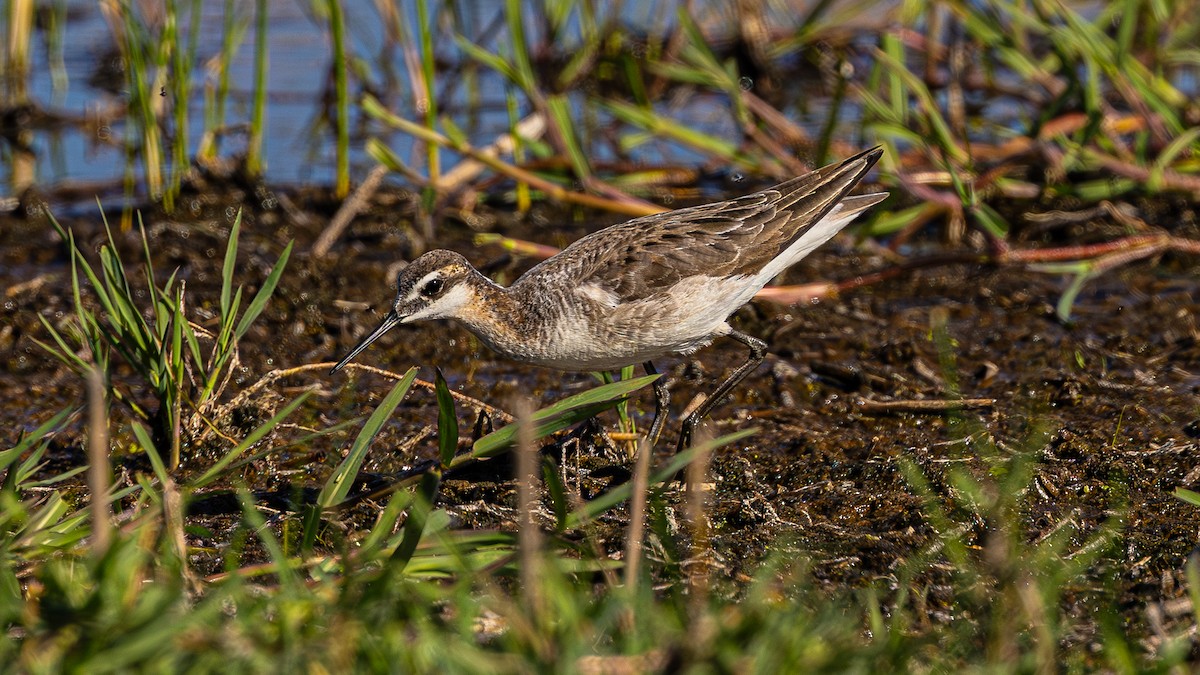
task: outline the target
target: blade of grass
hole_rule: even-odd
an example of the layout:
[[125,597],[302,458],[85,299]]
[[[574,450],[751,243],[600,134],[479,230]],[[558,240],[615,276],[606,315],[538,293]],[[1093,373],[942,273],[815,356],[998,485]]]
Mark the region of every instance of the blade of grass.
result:
[[[589,418],[600,412],[615,407],[629,394],[652,383],[659,375],[650,375],[604,385],[562,400],[533,414],[530,419],[535,425],[534,440]],[[463,456],[455,459],[461,460],[491,457],[506,450],[515,442],[519,426],[514,422],[477,440],[469,456]]]
[[328,0],[327,4],[332,40],[335,89],[336,124],[336,144],[335,197],[343,199],[350,193],[349,156],[349,101],[344,19],[341,0]]
[[317,506],[322,509],[330,508],[345,500],[372,441],[407,393],[415,379],[418,369],[412,366],[405,375],[390,391],[369,418],[356,438],[346,456],[326,482],[317,498]]
[[441,480],[441,471],[432,471],[422,476],[420,484],[409,507],[400,542],[394,550],[387,564],[387,569],[392,576],[403,572],[412,558],[422,537],[425,532]]
[[457,451],[459,435],[459,429],[454,402],[440,368],[436,370],[435,389],[438,408],[438,434],[439,452],[442,468],[448,467],[454,458]]
[[254,69],[254,92],[250,126],[246,152],[245,165],[247,173],[251,176],[261,176],[265,168],[262,153],[263,141],[265,134],[265,114],[267,90],[268,58],[268,27],[269,13],[267,0],[255,0],[255,46]]
[[193,490],[199,489],[217,479],[227,467],[247,450],[252,447],[273,430],[301,404],[310,396],[312,392],[305,392],[285,406],[271,418],[265,422],[248,435],[244,440],[223,456],[199,477],[189,482],[187,488]]
[[[675,454],[666,464],[653,472],[649,477],[648,484],[653,485],[665,482],[675,476],[698,455],[741,440],[758,432],[756,427],[735,432],[692,446]],[[565,529],[575,529],[590,521],[618,504],[631,498],[635,486],[632,481],[618,486],[587,502],[570,513],[564,525]]]
[[27,434],[22,434],[14,445],[10,448],[0,452],[0,470],[5,469],[37,444],[47,442],[53,434],[60,430],[68,419],[78,413],[80,409],[76,408],[64,408]]
[[255,532],[274,564],[274,570],[282,586],[293,593],[300,588],[300,581],[294,569],[295,564],[286,554],[280,542],[269,529],[265,520],[257,508],[252,495],[245,486],[239,486],[237,490],[237,496],[242,509],[243,517],[250,529]]

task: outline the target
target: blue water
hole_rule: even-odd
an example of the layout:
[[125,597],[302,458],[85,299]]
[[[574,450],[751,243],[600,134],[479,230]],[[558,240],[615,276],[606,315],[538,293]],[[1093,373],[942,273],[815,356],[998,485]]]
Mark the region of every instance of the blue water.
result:
[[[101,123],[69,123],[34,132],[37,183],[48,191],[71,185],[83,187],[82,194],[118,193],[127,168],[123,107],[127,99],[122,76],[115,77],[115,92],[88,82],[103,60],[118,60],[114,34],[95,0],[45,0],[44,5],[65,8],[64,85],[54,87],[46,32],[39,28],[35,36],[28,90],[40,109],[78,121],[116,116]],[[333,184],[335,169],[335,132],[324,119],[325,93],[330,90],[332,51],[326,17],[314,13],[323,1],[270,0],[268,99],[263,147],[267,182],[274,185]],[[418,122],[425,119],[412,92],[402,50],[388,48],[384,24],[375,0],[344,0],[348,50],[358,77],[350,78],[351,176],[357,182],[376,164],[364,151],[368,138],[379,138],[416,172],[424,175],[425,149],[407,135],[360,118],[356,101],[365,88],[378,94],[395,114]],[[511,127],[506,104],[512,85],[486,66],[475,69],[477,99],[472,99],[457,67],[470,59],[443,26],[433,47],[440,67],[435,84],[442,114],[453,120],[477,147],[487,145]],[[215,87],[216,75],[204,67],[222,49],[223,0],[202,1],[198,55],[187,104],[190,113],[189,156],[195,156],[203,132],[206,88]],[[729,101],[724,95],[697,90],[656,102],[656,110],[683,126],[733,141],[743,138]],[[230,69],[230,91],[224,123],[247,126],[251,115],[254,67],[253,0],[238,0],[234,6],[246,29]],[[507,52],[508,39],[501,0],[457,0],[457,28],[488,50]],[[599,25],[614,11],[633,34],[668,35],[675,30],[678,0],[595,4]],[[609,114],[577,89],[568,98],[583,149],[593,161],[615,160]],[[641,139],[625,149],[632,159],[650,164],[704,165],[711,158],[668,138],[640,135],[626,125],[617,140]],[[829,108],[822,95],[797,85],[781,112],[814,137],[819,134]],[[997,130],[1026,128],[1028,103],[997,97],[984,106],[988,124],[971,132],[993,138]],[[729,36],[733,31],[731,3],[720,0],[694,0],[689,11],[708,36]],[[842,29],[887,21],[893,0],[878,0],[872,12],[836,18]],[[11,149],[0,140],[0,199],[11,191]],[[853,136],[861,109],[848,102],[840,111],[839,138]],[[1196,68],[1181,67],[1171,80],[1186,95],[1197,95]],[[245,133],[236,132],[222,138],[219,155],[232,158],[245,152]],[[795,27],[807,10],[785,15],[773,4],[767,16],[778,31]],[[543,41],[542,22],[531,13],[543,3],[532,3],[524,28],[530,45]],[[413,35],[418,20],[414,2],[395,2],[406,30]],[[557,44],[570,46],[580,41],[580,19],[572,14]],[[190,30],[190,0],[179,0],[183,36]],[[531,112],[523,93],[515,92],[519,117]],[[861,49],[855,68],[869,68],[868,49]],[[459,158],[443,151],[442,168],[452,167]],[[161,8],[163,1],[132,2],[142,8]],[[441,2],[429,0],[433,14],[439,15]],[[168,108],[176,103],[165,97],[160,103]]]
[[[122,114],[105,121],[106,111],[122,111],[128,92],[107,90],[88,81],[104,59],[119,61],[114,35],[96,2],[81,0],[64,0],[68,18],[64,32],[65,86],[54,87],[46,32],[39,28],[35,36],[28,90],[37,107],[73,120],[100,119],[106,123],[56,125],[55,129],[38,129],[34,136],[37,183],[45,189],[81,184],[97,190],[118,190],[127,166],[124,138],[127,128]],[[333,52],[325,17],[313,14],[312,5],[298,1],[272,0],[269,4],[269,64],[264,151],[267,181],[273,184],[333,184],[335,168],[334,131],[321,116]],[[372,90],[384,92],[385,103],[400,115],[420,121],[401,50],[387,49],[383,22],[372,0],[349,0],[343,3],[350,52]],[[487,68],[478,68],[478,100],[470,101],[459,77],[436,83],[447,115],[464,128],[473,144],[484,146],[508,130],[510,122],[505,103],[509,84]],[[208,0],[202,3],[198,52],[189,101],[189,156],[194,155],[203,132],[206,88],[215,88],[217,76],[206,69],[204,63],[221,52],[224,2]],[[359,118],[354,99],[362,92],[362,80],[351,80],[351,177],[359,181],[376,163],[363,151],[368,137],[379,137],[418,172],[424,174],[424,149],[406,135]],[[230,89],[225,120],[227,125],[247,125],[251,115],[254,65],[253,2],[242,0],[235,5],[246,30],[230,70]],[[502,1],[476,0],[460,3],[463,34],[489,36],[484,46],[504,49],[508,39],[504,27]],[[686,107],[671,110],[682,124],[699,126],[710,133],[738,137],[726,101],[699,96]],[[697,163],[703,157],[679,144],[651,141],[635,148],[633,155],[663,162]],[[649,27],[673,20],[674,5],[633,3],[623,10],[624,21]],[[467,58],[444,31],[434,48],[440,63],[453,66]],[[246,136],[238,131],[221,139],[220,156],[229,157],[244,153]],[[11,190],[10,149],[0,141],[0,196]],[[614,154],[605,143],[583,139],[594,159],[612,159]],[[410,32],[417,21],[414,3],[399,3]],[[190,3],[180,1],[181,34],[187,35]],[[609,122],[606,113],[591,109],[597,126]],[[526,29],[531,41],[538,39],[535,20]],[[521,115],[529,113],[523,94],[517,93]],[[458,158],[443,152],[443,167],[452,166]],[[581,110],[582,95],[572,95],[572,108]],[[126,87],[119,74],[110,86]],[[133,167],[140,177],[140,162]]]

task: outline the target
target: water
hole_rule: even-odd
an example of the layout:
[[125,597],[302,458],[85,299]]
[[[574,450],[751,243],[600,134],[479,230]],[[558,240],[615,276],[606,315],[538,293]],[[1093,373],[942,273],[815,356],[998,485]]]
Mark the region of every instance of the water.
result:
[[[124,121],[128,93],[114,34],[95,1],[64,0],[66,13],[62,57],[64,80],[56,86],[46,29],[39,27],[34,37],[28,91],[36,107],[68,120],[65,124],[39,125],[33,136],[37,184],[46,190],[75,186],[101,192],[118,190],[127,167],[124,134],[137,132]],[[310,4],[276,0],[269,3],[269,60],[264,152],[267,179],[274,184],[332,184],[335,170],[335,133],[329,124],[332,48],[326,17],[314,15]],[[373,1],[349,0],[344,5],[348,50],[360,77],[351,77],[351,173],[358,181],[376,164],[364,151],[366,138],[377,137],[420,172],[425,152],[408,136],[363,118],[355,102],[366,88],[380,97],[390,109],[409,119],[424,121],[410,87],[403,51],[387,44],[384,23]],[[433,46],[439,62],[439,110],[464,129],[473,144],[484,147],[510,128],[506,99],[512,86],[493,70],[477,68],[471,96],[457,71],[467,58],[446,30]],[[222,51],[223,2],[204,2],[190,100],[189,156],[194,156],[204,130],[205,90],[216,86],[216,74],[205,66]],[[237,20],[245,23],[245,33],[229,71],[230,91],[226,113],[227,125],[247,125],[251,115],[254,68],[253,3],[237,3]],[[484,36],[482,47],[507,50],[503,3],[475,0],[462,4],[457,28],[462,34]],[[737,135],[725,98],[707,94],[671,111],[681,123],[726,137]],[[651,141],[633,148],[631,155],[660,162],[697,163],[704,156],[676,143]],[[641,5],[620,10],[627,25],[657,26],[674,16],[674,2],[662,7]],[[245,132],[224,136],[219,151],[223,158],[245,153]],[[0,169],[0,195],[11,186],[11,151],[5,144]],[[590,148],[594,160],[614,159],[617,153],[606,143],[594,142]],[[413,3],[402,3],[403,21],[411,32],[418,23]],[[613,120],[606,112],[593,110],[592,128],[601,128]],[[568,96],[573,112],[581,112],[586,95],[576,92]],[[188,3],[181,3],[181,36],[189,31]],[[540,38],[531,15],[526,31],[531,44]],[[572,21],[566,41],[578,40],[578,21]],[[452,166],[458,158],[443,152],[443,166]]]
[[[301,3],[277,1],[269,4],[269,82],[264,153],[269,179],[285,183],[332,182],[334,173],[333,152],[329,129],[316,131],[331,60],[327,32],[315,17],[305,12]],[[94,2],[71,1],[63,57],[68,86],[57,90],[52,83],[45,32],[40,30],[32,58],[31,96],[38,105],[72,118],[87,119],[124,106],[128,96],[112,31]],[[44,186],[74,182],[110,182],[120,180],[125,167],[124,122],[119,116],[109,124],[87,125],[70,124],[35,134],[34,147],[39,160],[38,183]],[[247,33],[230,67],[230,95],[226,116],[228,124],[246,123],[251,115],[254,63],[252,26],[247,26]],[[382,34],[369,1],[346,2],[348,32],[355,50],[378,49]],[[202,24],[198,45],[198,71],[204,71],[204,63],[221,52],[222,2],[206,2],[202,4]],[[188,105],[191,119],[189,145],[193,155],[203,131],[205,85],[215,85],[215,74],[197,71]],[[245,152],[245,134],[234,134],[224,140],[220,153],[225,156]],[[93,76],[100,67],[117,74],[98,84]],[[356,145],[355,164],[366,165],[361,143]],[[238,6],[251,21],[252,5],[244,2]],[[9,182],[7,162],[0,169],[0,181]]]
[[[128,166],[125,135],[136,130],[124,120],[128,94],[114,32],[93,0],[47,0],[64,14],[61,80],[56,87],[46,20],[40,21],[33,40],[28,88],[34,105],[66,122],[38,125],[32,136],[37,185],[49,193],[74,186],[78,195],[118,195]],[[332,48],[327,18],[316,13],[325,3],[273,0],[268,3],[269,75],[263,148],[267,181],[274,185],[333,184],[335,175],[335,131],[331,128]],[[526,95],[489,67],[468,68],[472,61],[454,37],[462,34],[490,53],[509,54],[505,4],[496,0],[464,0],[454,4],[453,26],[447,26],[441,2],[429,0],[432,14],[440,19],[433,47],[437,62],[435,85],[440,113],[453,121],[476,147],[485,147],[510,128],[508,97],[516,99],[518,118],[531,112]],[[418,95],[414,94],[404,51],[388,41],[386,23],[373,0],[346,0],[342,3],[352,72],[350,80],[351,178],[359,182],[376,163],[364,150],[369,139],[378,138],[417,173],[424,173],[425,149],[410,137],[364,117],[357,103],[366,92],[378,96],[390,110],[407,119],[425,122]],[[589,88],[607,85],[592,77],[569,90],[566,101],[584,152],[593,163],[624,159],[654,165],[713,166],[711,156],[661,134],[648,134],[618,123]],[[744,136],[728,96],[701,88],[678,87],[651,103],[657,112],[682,126],[735,144]],[[240,0],[233,5],[245,32],[229,70],[231,92],[224,122],[236,130],[224,137],[218,154],[227,159],[244,154],[254,86],[254,1]],[[784,116],[816,139],[823,133],[830,106],[825,84],[806,56],[782,57],[781,93],[773,98]],[[831,4],[821,20],[844,34],[860,32],[865,43],[838,52],[856,69],[855,81],[862,84],[873,63],[873,42],[892,18],[895,1],[845,0]],[[222,51],[225,2],[201,1],[197,62],[187,104],[190,115],[188,155],[195,156],[204,129],[205,91],[215,86],[216,74],[205,67]],[[668,37],[679,31],[678,0],[645,3],[596,3],[594,23],[621,25],[623,38],[635,43],[646,35]],[[973,141],[990,142],[1029,128],[1029,101],[991,91],[968,129]],[[531,52],[550,42],[569,59],[583,41],[581,3],[576,3],[552,41],[532,4],[523,24]],[[719,0],[698,0],[687,6],[709,42],[727,41],[737,31],[730,4]],[[767,7],[765,18],[776,38],[801,25],[817,1]],[[851,138],[857,135],[862,105],[851,95],[840,109],[835,138]],[[1197,95],[1197,67],[1181,66],[1167,75],[1183,95]],[[12,190],[12,149],[0,141],[0,200]],[[400,23],[411,35],[419,24],[415,3],[396,3]],[[181,9],[180,35],[188,35],[191,2],[176,0]],[[1020,92],[1020,79],[1012,73],[995,72],[997,80]],[[539,74],[546,88],[551,90],[562,68]],[[161,13],[162,3],[140,2],[141,15]],[[1080,2],[1073,6],[1086,17],[1094,16],[1100,6]],[[459,157],[443,151],[442,167],[452,167]],[[747,79],[746,88],[759,94],[755,81]],[[163,99],[165,109],[178,102]]]

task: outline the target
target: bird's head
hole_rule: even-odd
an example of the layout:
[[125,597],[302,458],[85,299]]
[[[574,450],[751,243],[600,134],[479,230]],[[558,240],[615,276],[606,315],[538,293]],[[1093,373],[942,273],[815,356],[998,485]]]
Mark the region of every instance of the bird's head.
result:
[[337,372],[382,335],[397,325],[423,320],[458,317],[463,309],[475,300],[477,293],[472,281],[474,277],[482,278],[462,255],[446,250],[435,250],[424,254],[409,264],[399,273],[397,283],[397,294],[391,309],[377,328],[367,336],[331,370],[331,374]]

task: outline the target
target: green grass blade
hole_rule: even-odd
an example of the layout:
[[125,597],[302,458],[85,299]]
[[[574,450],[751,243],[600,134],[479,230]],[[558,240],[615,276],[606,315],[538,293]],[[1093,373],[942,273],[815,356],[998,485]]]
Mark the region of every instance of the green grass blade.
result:
[[448,467],[457,452],[459,433],[459,427],[454,402],[442,373],[439,368],[436,372],[435,389],[438,406],[438,438],[441,467]]
[[310,396],[312,392],[304,392],[278,412],[270,419],[258,427],[233,449],[219,460],[199,477],[189,483],[188,487],[194,490],[204,486],[211,482],[221,475],[222,471],[247,450],[256,444],[287,417],[304,401]]
[[136,421],[131,425],[136,439],[149,458],[153,469],[157,477],[161,484],[165,484],[169,479],[169,475],[161,455],[145,427]]
[[[652,383],[659,375],[650,375],[604,385],[569,397],[534,413],[531,418],[535,425],[534,433],[536,439],[570,426],[616,406],[629,394]],[[515,442],[518,424],[513,423],[491,433],[476,441],[470,455],[457,458],[456,466],[463,461],[494,456],[504,451]]]
[[[266,105],[269,43],[267,30],[269,13],[267,0],[256,0],[254,14],[255,18],[254,93],[250,126],[245,159],[245,167],[249,175],[256,177],[261,176],[265,168],[262,156],[262,146],[265,133],[265,109]],[[226,62],[225,69],[230,66]]]
[[332,42],[336,116],[335,121],[336,133],[335,156],[335,194],[338,199],[344,199],[350,192],[349,153],[349,128],[350,124],[346,45],[345,35],[346,31],[341,0],[328,0],[327,4]]
[[60,429],[68,418],[77,413],[80,409],[64,408],[28,434],[22,434],[14,445],[10,448],[0,452],[0,470],[5,469],[36,445],[49,440],[49,436]]
[[394,550],[388,562],[389,569],[394,573],[402,572],[410,561],[426,529],[441,480],[441,472],[432,471],[423,475],[413,500],[409,507],[400,542]]
[[68,367],[77,372],[83,372],[89,369],[90,365],[79,357],[77,353],[66,344],[65,340],[61,335],[49,322],[45,317],[39,314],[37,317],[57,345],[51,345],[36,338],[30,338],[51,355]]
[[223,319],[230,314],[230,306],[232,290],[232,282],[233,272],[236,267],[236,260],[240,230],[243,214],[242,210],[238,209],[233,225],[230,232],[222,268],[222,284],[220,294],[220,308]]
[[[1185,502],[1195,506],[1200,507],[1200,493],[1183,488],[1177,488],[1174,493],[1175,496]],[[1198,611],[1200,611],[1200,607],[1197,607]]]
[[516,68],[502,57],[487,50],[462,36],[455,36],[456,44],[467,56],[503,76],[510,81],[525,89],[526,85],[521,80]]
[[[435,128],[438,115],[438,104],[435,85],[437,75],[433,42],[433,35],[436,23],[430,17],[429,0],[416,0],[416,11],[420,37],[422,74],[421,83],[423,90],[420,95],[424,102],[425,114],[425,127],[431,130]],[[426,160],[430,187],[425,190],[424,203],[426,208],[432,207],[435,195],[432,186],[436,186],[441,177],[440,150],[436,144],[430,143],[426,145]]]
[[383,142],[377,138],[372,138],[367,141],[365,149],[367,154],[379,163],[393,172],[400,173],[406,173],[411,171],[405,162],[388,146]]
[[414,496],[412,492],[400,491],[393,494],[371,530],[360,544],[358,549],[361,555],[368,558],[382,547],[391,536],[400,517],[411,504]]
[[290,257],[294,242],[289,242],[255,296],[246,309],[234,332],[234,339],[239,340],[262,311],[274,291]]
[[[757,427],[738,431],[691,447],[677,453],[663,466],[653,472],[649,478],[649,485],[661,484],[677,475],[697,454],[710,452],[715,449],[741,440],[758,432]],[[565,529],[574,529],[594,519],[602,513],[627,500],[632,496],[633,482],[629,481],[583,504],[568,515],[564,524]]]
[[569,504],[567,490],[561,475],[552,462],[543,462],[542,470],[543,478],[555,518],[555,530],[561,532],[565,528],[569,514]]
[[511,54],[518,76],[517,82],[526,92],[530,97],[537,97],[541,95],[537,88],[537,79],[530,56],[531,52],[527,44],[524,28],[524,22],[527,12],[522,8],[523,3],[518,0],[506,0],[506,9],[505,13],[510,40]]
[[250,493],[243,485],[237,489],[237,495],[242,508],[243,516],[247,524],[258,536],[275,566],[275,571],[283,587],[294,592],[300,585],[300,580],[296,574],[292,564],[279,541],[268,528],[264,518],[258,510]]
[[591,174],[591,168],[574,130],[573,115],[566,95],[559,94],[547,98],[546,103],[553,123],[558,129],[573,169],[577,177],[581,179],[587,179]]
[[324,510],[343,501],[348,494],[372,441],[407,393],[415,379],[418,369],[413,366],[392,389],[371,415],[354,441],[347,455],[326,482],[317,499],[317,505]]

